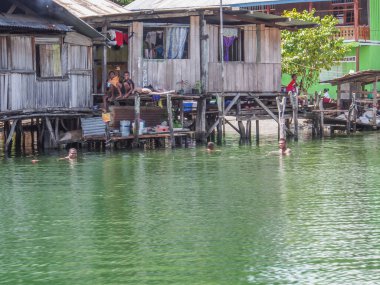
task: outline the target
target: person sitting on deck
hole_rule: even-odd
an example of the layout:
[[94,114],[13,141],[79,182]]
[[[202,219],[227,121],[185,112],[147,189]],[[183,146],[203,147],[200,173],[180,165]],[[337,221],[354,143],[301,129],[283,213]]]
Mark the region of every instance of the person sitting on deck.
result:
[[280,138],[279,143],[279,151],[278,151],[280,155],[290,155],[291,153],[291,149],[287,148],[286,143],[286,139],[282,138]]
[[107,97],[108,101],[113,101],[115,98],[115,92],[117,91],[119,96],[116,98],[121,98],[122,96],[121,89],[122,85],[121,85],[119,76],[113,71],[110,71],[109,74],[109,78],[107,84],[107,89],[108,87],[107,93]]
[[287,93],[291,92],[293,93],[297,93],[297,89],[298,85],[296,81],[297,80],[297,76],[296,74],[292,74],[291,78],[292,78],[291,82],[287,85],[286,90]]
[[299,104],[302,108],[302,106],[307,106],[308,102],[308,100],[307,95],[299,95],[299,88],[302,89],[302,79],[299,85],[298,84],[296,80],[297,80],[297,76],[296,74],[292,74],[292,78],[291,82],[287,85],[286,90],[287,93],[292,92],[293,95],[296,94],[299,102]]
[[[124,77],[122,83],[122,90],[124,94],[123,99],[127,99],[130,95],[132,95],[135,89],[135,85],[131,78],[130,80],[130,75],[129,71],[125,71],[124,73]],[[119,97],[115,98],[118,99],[119,99]]]
[[323,103],[333,103],[333,101],[330,97],[329,92],[328,94],[329,89],[325,88],[323,91],[324,95],[323,93]]

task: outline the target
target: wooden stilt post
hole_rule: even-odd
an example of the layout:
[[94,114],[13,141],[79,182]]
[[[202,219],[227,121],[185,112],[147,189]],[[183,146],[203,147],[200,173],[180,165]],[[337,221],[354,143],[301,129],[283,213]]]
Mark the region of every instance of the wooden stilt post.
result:
[[136,92],[135,95],[135,107],[134,105],[135,111],[134,109],[135,113],[134,128],[133,130],[134,134],[134,143],[135,147],[138,146],[139,142],[139,137],[140,119],[140,94]]
[[180,122],[183,129],[184,123],[184,104],[183,100],[180,100]]
[[282,99],[279,98],[281,97],[276,97],[276,101],[278,110],[279,121],[278,119],[279,133],[279,139],[284,138],[285,140],[286,136],[286,133],[285,128],[286,130],[285,119],[285,115],[286,101],[286,97],[282,97]]
[[4,149],[5,151],[5,147],[8,136],[10,129],[10,123],[9,121],[5,121],[4,123],[3,132],[3,143]]
[[197,104],[197,108],[196,127],[196,139],[198,142],[205,143],[208,135],[206,137],[206,99],[203,94],[199,100],[198,100]]
[[58,146],[59,137],[59,120],[61,120],[57,117],[55,120],[55,137],[57,144],[58,147],[59,145]]
[[[226,115],[231,109],[235,104],[240,97],[240,94],[237,94],[229,104],[224,111],[223,115]],[[208,137],[214,129],[220,122],[219,120],[215,120],[217,121],[211,126],[207,132],[206,137]]]
[[172,103],[171,94],[167,94],[167,106],[168,120],[170,136],[170,144],[173,149],[175,146],[174,132],[173,123],[173,118]]
[[319,134],[320,138],[323,138],[324,134],[324,112],[323,101],[321,98],[319,101],[319,110],[321,111],[320,114],[320,130]]
[[17,123],[17,125],[15,131],[15,149],[17,153],[19,153],[21,152],[22,142],[22,128],[20,124],[20,119]]
[[[200,27],[199,31],[200,35],[200,70],[201,90],[201,94],[206,95],[208,91],[208,74],[209,52],[209,43],[207,31],[207,25],[203,10],[199,14],[200,16]],[[197,114],[196,129],[196,139],[202,143],[206,143],[207,138],[206,133],[206,97],[201,98],[203,99],[198,100]]]
[[240,137],[240,141],[245,141],[246,135],[246,134],[245,130],[244,125],[240,117],[241,113],[241,101],[240,97],[237,101],[236,106],[236,115],[238,119],[238,125]]
[[35,131],[34,123],[34,119],[31,119],[31,127],[30,131],[31,139],[31,148],[33,153],[35,149],[34,145],[34,141],[35,137],[34,135]]
[[257,120],[255,121],[256,129],[256,143],[259,144],[259,120]]
[[377,95],[377,83],[379,79],[377,75],[373,84],[373,117],[373,122],[372,120],[373,128],[376,129],[377,129],[377,125],[376,121],[377,115],[377,102],[378,104]]
[[341,85],[339,82],[337,85],[337,110],[342,110],[341,92]]
[[218,120],[219,122],[217,126],[217,143],[220,144],[222,143],[222,139],[223,135],[222,132],[223,126],[223,113],[222,102],[224,99],[221,94],[217,97],[218,113]]
[[291,99],[292,105],[293,116],[294,132],[294,140],[297,141],[298,141],[298,97],[296,92],[289,92],[289,95]]
[[246,130],[246,138],[248,142],[251,142],[251,134],[252,124],[250,118],[248,121],[247,119]]
[[57,140],[55,136],[55,133],[54,133],[50,119],[47,116],[45,119],[46,123],[46,125],[48,129],[50,136],[51,141],[53,142],[53,146],[56,147],[57,147]]
[[22,145],[22,152],[25,153],[26,147],[26,134],[25,134],[22,122],[22,121],[21,119],[20,126],[21,135]]
[[7,136],[7,140],[6,140],[4,148],[6,153],[9,149],[10,144],[12,140],[14,132],[15,132],[16,127],[18,123],[18,119],[14,120],[8,135]]

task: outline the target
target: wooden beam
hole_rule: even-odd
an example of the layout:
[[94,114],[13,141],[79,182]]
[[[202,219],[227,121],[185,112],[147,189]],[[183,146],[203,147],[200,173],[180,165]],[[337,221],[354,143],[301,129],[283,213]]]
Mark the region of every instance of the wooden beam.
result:
[[13,14],[13,13],[17,8],[17,7],[14,3],[8,10],[6,13],[7,14]]
[[241,135],[241,134],[238,128],[235,127],[229,120],[225,119],[225,122],[232,127],[235,131]]
[[53,142],[54,146],[57,146],[58,144],[57,140],[54,133],[50,119],[51,118],[45,117],[46,123],[46,125],[50,134],[51,139]]
[[139,142],[139,136],[140,118],[140,95],[137,93],[135,93],[135,107],[134,105],[135,113],[134,130],[133,129],[134,139],[134,144],[137,146]]
[[18,7],[16,8],[19,8],[25,12],[26,14],[31,15],[37,15],[34,11],[30,9],[26,6],[17,0],[13,0],[12,2]]
[[379,78],[377,75],[373,84],[373,123],[372,121],[374,130],[376,127],[377,129],[376,117],[377,119],[377,102],[378,104],[377,95],[377,83],[379,79]]
[[169,94],[167,94],[167,108],[169,125],[170,139],[170,143],[172,148],[176,147],[175,146],[174,132],[173,123],[173,117],[172,104],[171,95]]
[[[105,44],[103,47],[102,70],[102,84],[101,91],[104,96],[105,96],[106,90],[106,86],[108,77],[107,70],[107,61],[108,63],[107,56],[107,47]],[[104,25],[102,28],[102,33],[105,34],[107,33],[107,25]],[[104,106],[105,109],[107,109],[107,106]]]
[[[224,111],[224,113],[222,115],[224,116],[230,111],[233,106],[237,101],[240,97],[240,94],[237,94],[230,103]],[[208,137],[212,132],[215,127],[219,124],[219,120],[216,120],[216,121],[210,128],[207,132],[206,137]]]
[[[278,124],[279,122],[278,118],[274,114],[260,99],[256,97],[254,97],[254,100],[266,111],[272,119],[274,119]],[[288,134],[293,135],[293,134],[285,125],[284,127],[285,130]]]
[[11,141],[14,133],[15,131],[15,129],[18,123],[18,119],[14,120],[12,125],[8,136],[5,144],[5,151],[8,151],[8,148]]

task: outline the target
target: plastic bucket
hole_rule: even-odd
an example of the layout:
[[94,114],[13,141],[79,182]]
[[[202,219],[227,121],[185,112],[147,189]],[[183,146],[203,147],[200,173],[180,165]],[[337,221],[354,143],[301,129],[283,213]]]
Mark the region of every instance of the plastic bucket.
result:
[[120,129],[121,135],[122,137],[126,137],[130,135],[130,125],[131,125],[130,121],[126,120],[122,120],[121,122],[120,120]]

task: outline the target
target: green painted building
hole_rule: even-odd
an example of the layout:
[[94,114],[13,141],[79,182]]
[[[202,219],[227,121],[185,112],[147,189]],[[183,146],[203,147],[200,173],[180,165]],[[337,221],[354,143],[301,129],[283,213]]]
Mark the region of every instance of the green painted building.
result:
[[[371,69],[380,70],[380,0],[358,0],[358,7],[357,11],[359,20],[358,27],[359,30],[358,41],[352,45],[359,46],[359,56],[357,59],[355,47],[348,53],[342,62],[340,62],[329,71],[323,71],[320,76],[320,81],[328,80],[339,77],[351,72],[355,72],[358,63],[359,70],[367,70]],[[354,24],[355,8],[355,0],[349,0],[319,1],[304,2],[300,2],[296,0],[287,0],[283,1],[270,1],[265,5],[244,4],[247,9],[260,11],[280,15],[286,10],[296,9],[299,11],[315,9],[316,15],[322,17],[328,14],[332,14],[338,19],[339,23],[337,27],[340,31],[340,36],[344,37],[346,43],[350,43],[355,42]],[[308,90],[308,94],[314,94],[315,91],[321,91],[325,88],[329,88],[331,97],[336,97],[336,89],[327,84],[317,84]],[[282,81],[285,86],[290,80],[290,75],[284,75]]]

